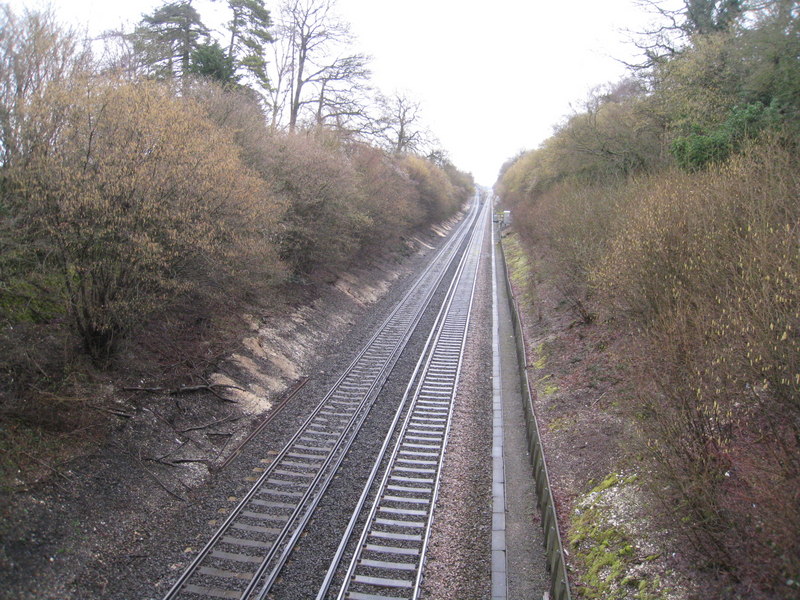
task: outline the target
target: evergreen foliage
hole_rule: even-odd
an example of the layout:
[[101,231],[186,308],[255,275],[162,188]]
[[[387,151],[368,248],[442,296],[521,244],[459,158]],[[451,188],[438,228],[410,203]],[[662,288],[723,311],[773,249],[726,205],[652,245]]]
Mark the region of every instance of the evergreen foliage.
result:
[[672,141],[671,150],[679,167],[691,171],[698,171],[709,165],[722,163],[733,153],[740,151],[747,141],[757,137],[763,130],[780,123],[780,116],[775,109],[766,107],[759,102],[742,107],[734,107],[727,120],[706,134],[694,132],[686,136],[677,137]]
[[164,79],[172,78],[181,79],[190,72],[192,55],[202,43],[208,39],[209,30],[202,22],[199,14],[189,0],[181,0],[164,4],[149,15],[145,15],[136,29],[131,35],[135,50],[140,54],[145,65],[153,76]]
[[229,86],[237,84],[240,78],[236,73],[237,69],[234,61],[222,48],[217,41],[207,44],[203,44],[194,49],[191,58],[190,73],[203,77],[209,78],[224,86]]
[[270,30],[272,23],[269,11],[265,8],[263,0],[228,0],[228,4],[232,14],[232,19],[228,26],[231,35],[227,53],[229,60],[235,61],[237,65],[253,78],[256,83],[263,88],[269,88],[269,78],[267,72],[266,48],[273,40]]

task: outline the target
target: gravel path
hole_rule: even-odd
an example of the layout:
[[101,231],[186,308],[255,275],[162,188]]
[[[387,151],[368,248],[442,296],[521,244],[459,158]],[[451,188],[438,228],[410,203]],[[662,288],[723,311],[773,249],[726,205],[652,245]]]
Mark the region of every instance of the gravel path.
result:
[[527,443],[527,432],[520,383],[520,375],[512,319],[504,279],[505,275],[500,249],[496,246],[495,259],[497,325],[497,344],[499,375],[499,392],[501,396],[503,420],[505,496],[506,513],[504,521],[505,528],[507,582],[507,595],[511,600],[542,598],[549,587],[549,577],[544,549],[544,540]]

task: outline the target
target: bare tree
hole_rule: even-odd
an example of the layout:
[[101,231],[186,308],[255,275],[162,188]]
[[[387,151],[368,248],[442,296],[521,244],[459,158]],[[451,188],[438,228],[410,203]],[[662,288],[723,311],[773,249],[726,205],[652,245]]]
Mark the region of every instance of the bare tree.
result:
[[433,135],[422,125],[420,102],[412,99],[403,93],[396,92],[392,97],[379,96],[378,101],[381,113],[377,120],[375,136],[386,149],[399,154],[421,152],[434,143]]
[[9,166],[16,160],[25,156],[33,143],[46,143],[41,124],[35,123],[30,116],[32,104],[43,96],[49,85],[71,81],[78,73],[86,71],[89,66],[89,50],[80,40],[78,34],[57,24],[54,14],[49,10],[41,12],[24,10],[18,14],[7,5],[0,5],[0,168]]
[[270,86],[267,91],[268,112],[270,117],[272,129],[279,127],[289,96],[289,81],[292,77],[292,55],[286,51],[288,46],[283,41],[283,29],[282,24],[278,23],[273,31],[277,41],[271,44],[272,58],[267,67],[269,72]]
[[358,105],[349,92],[363,90],[369,75],[367,56],[346,52],[353,41],[348,26],[334,14],[335,0],[286,0],[280,9],[276,31],[275,53],[271,75],[272,89],[270,95],[273,125],[288,117],[288,127],[291,132],[295,130],[306,107],[316,107],[312,117],[318,122],[340,118],[354,111]]
[[316,123],[321,126],[333,124],[337,130],[343,130],[353,133],[361,133],[367,130],[369,119],[368,115],[369,93],[370,89],[367,83],[370,73],[367,67],[367,59],[362,55],[352,55],[335,60],[325,72],[321,74],[317,83],[317,93],[315,117]]
[[634,42],[645,55],[645,62],[640,65],[629,65],[635,67],[648,68],[665,57],[671,57],[694,36],[730,30],[748,13],[759,9],[760,5],[768,4],[774,0],[761,1],[757,0],[682,0],[679,6],[664,0],[638,0],[638,4],[653,14],[659,22],[648,30],[638,32],[639,40]]

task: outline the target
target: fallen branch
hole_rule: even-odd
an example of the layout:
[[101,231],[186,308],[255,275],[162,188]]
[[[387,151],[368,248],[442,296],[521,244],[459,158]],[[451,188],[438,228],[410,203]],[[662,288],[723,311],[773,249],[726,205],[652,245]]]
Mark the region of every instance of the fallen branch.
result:
[[170,455],[184,447],[188,442],[188,438],[187,440],[180,443],[177,447],[163,455],[157,459],[154,459],[159,462],[164,462],[164,458],[165,459]]
[[235,389],[242,391],[246,391],[241,387],[224,384],[211,384],[206,386],[197,386],[206,389],[223,401],[232,403],[236,403],[236,400],[230,399],[220,395],[220,394],[213,389],[214,385],[218,385]]
[[23,450],[20,450],[20,453],[23,454],[32,460],[45,467],[49,469],[62,478],[71,483],[73,481],[63,473],[54,467]]
[[140,459],[139,461],[140,467],[165,491],[170,495],[181,501],[186,502],[187,499],[173,491],[165,484],[153,473],[148,469],[147,469]]
[[[7,454],[9,459],[16,465],[20,473],[25,472],[25,470],[18,460],[11,456],[8,450],[3,450],[2,453]],[[71,495],[71,492],[60,484],[54,479],[50,482],[68,495]],[[20,451],[25,454],[30,457],[30,455],[23,451]],[[48,468],[52,468],[48,464]]]
[[238,386],[227,384],[199,384],[201,385],[187,386],[183,386],[169,393],[175,395],[181,393],[187,393],[206,390],[214,392],[214,387],[224,387],[244,391],[244,389]]
[[590,404],[590,407],[594,407],[610,390],[607,390],[604,392],[596,399]]
[[240,419],[240,417],[229,417],[231,416],[225,418],[213,421],[213,422],[203,425],[195,426],[179,430],[177,429],[178,433],[185,433],[191,431],[195,431],[211,427],[220,424],[228,422],[234,422]]
[[136,415],[115,409],[110,409],[90,404],[87,404],[88,407],[99,411],[111,414],[117,416],[127,418],[132,418]]
[[46,372],[33,357],[30,353],[26,351],[25,355],[32,363],[43,376],[48,380],[49,376]]
[[173,449],[161,456],[156,458],[144,458],[146,460],[174,467],[183,463],[195,463],[193,462],[205,463],[209,462],[208,459],[193,459],[189,458],[181,459],[175,459],[167,460],[167,457],[181,449],[187,444],[189,440],[186,440]]
[[[180,434],[173,424],[152,408],[145,406],[143,410],[147,411],[154,415],[154,416],[177,434],[186,437],[187,439],[184,443],[192,442],[196,447],[202,451],[207,451],[200,442],[187,434]],[[179,448],[177,448],[169,452],[164,456],[167,456]]]
[[236,401],[222,396],[213,388],[228,388],[245,391],[243,388],[233,385],[225,384],[199,384],[201,385],[183,386],[176,388],[154,387],[122,387],[124,391],[146,392],[155,393],[166,393],[169,395],[177,395],[185,393],[190,393],[200,391],[209,391],[220,399],[226,402],[236,403]]
[[207,464],[209,461],[209,459],[181,459],[167,460],[163,458],[147,458],[146,456],[145,460],[172,467],[176,467],[181,464],[190,463],[202,463]]

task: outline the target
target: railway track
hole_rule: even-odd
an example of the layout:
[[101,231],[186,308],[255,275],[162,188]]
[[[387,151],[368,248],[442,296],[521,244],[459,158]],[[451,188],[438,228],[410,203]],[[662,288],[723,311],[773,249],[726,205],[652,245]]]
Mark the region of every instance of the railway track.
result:
[[[458,230],[446,243],[404,297],[299,428],[173,585],[163,600],[182,599],[233,598],[242,600],[263,599],[268,594],[358,433],[376,398],[444,277],[453,264],[458,264],[457,273],[464,272],[467,260],[459,258],[465,245],[474,248],[473,226],[478,220],[478,206],[474,207]],[[437,415],[443,408],[432,404],[436,389],[431,378],[430,388],[424,393],[433,397],[419,399],[421,414]],[[453,305],[453,294],[448,293],[447,306]],[[435,372],[434,359],[425,371]]]
[[[339,600],[386,600],[417,599],[420,593],[426,550],[433,521],[433,509],[437,499],[441,473],[469,322],[483,237],[483,227],[471,239],[458,273],[454,279],[418,365],[421,372],[414,388],[409,388],[402,403],[409,405],[399,433],[390,430],[334,559],[316,599],[335,598]],[[366,501],[370,496],[374,499],[336,594],[331,596],[330,588],[351,539]],[[391,439],[395,439],[391,455],[387,451]],[[401,405],[397,417],[404,411]]]

